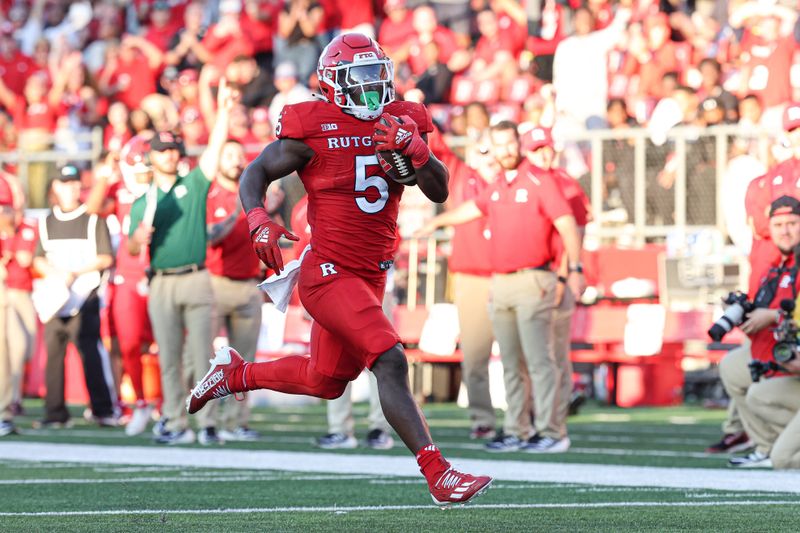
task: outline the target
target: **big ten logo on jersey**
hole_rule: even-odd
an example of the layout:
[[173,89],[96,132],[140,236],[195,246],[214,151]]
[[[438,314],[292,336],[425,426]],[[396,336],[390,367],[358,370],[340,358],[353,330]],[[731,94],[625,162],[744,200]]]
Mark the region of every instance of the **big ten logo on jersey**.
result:
[[338,274],[338,273],[335,269],[335,265],[332,263],[323,263],[319,265],[321,269],[322,273],[322,277],[327,277],[331,275]]

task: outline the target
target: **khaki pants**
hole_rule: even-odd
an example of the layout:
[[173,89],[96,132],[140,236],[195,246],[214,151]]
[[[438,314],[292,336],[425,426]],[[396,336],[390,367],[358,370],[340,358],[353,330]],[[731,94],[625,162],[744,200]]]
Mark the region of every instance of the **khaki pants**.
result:
[[769,454],[773,439],[769,436],[774,433],[765,422],[762,417],[756,414],[748,405],[746,401],[748,390],[753,384],[747,364],[752,360],[752,355],[748,344],[729,351],[721,361],[719,366],[721,378],[725,389],[735,406],[744,429],[748,435],[756,444],[756,449],[765,454]]
[[[508,406],[503,429],[506,434],[527,438],[530,425],[529,391],[524,384],[528,373],[533,387],[536,432],[542,436],[558,439],[566,437],[566,426],[556,413],[559,385],[561,381],[560,371],[554,357],[553,344],[556,275],[550,271],[540,270],[528,270],[510,274],[499,274],[492,277],[492,319],[495,336],[499,344],[504,370],[504,381]],[[522,365],[527,366],[527,373],[521,370]]]
[[[234,347],[246,361],[254,362],[262,320],[262,308],[263,298],[255,280],[235,280],[219,276],[211,276],[215,303],[212,313],[212,331],[215,335],[219,333],[221,326],[226,328],[229,345]],[[248,401],[237,401],[232,396],[221,400],[220,415],[222,427],[229,430],[248,426],[250,413]]]
[[[211,326],[213,301],[213,292],[210,276],[207,270],[192,273],[166,276],[157,275],[151,280],[148,309],[155,339],[158,344],[163,396],[163,415],[168,418],[167,431],[180,431],[187,427],[187,414],[185,410],[185,399],[189,392],[187,380],[192,384],[201,379],[209,369],[209,360],[212,356],[212,345],[213,335]],[[195,415],[199,428],[214,427],[217,401],[213,401]],[[182,359],[184,338],[186,343],[186,357]]]
[[[723,434],[732,434],[744,431],[744,428],[736,406],[736,402],[731,397],[729,401],[726,418],[723,422],[722,427]],[[742,346],[750,346],[750,340],[746,337]]]
[[455,273],[453,279],[454,303],[457,307],[460,330],[459,340],[463,358],[461,365],[463,382],[466,388],[468,399],[468,408],[473,429],[479,426],[495,428],[496,418],[491,399],[488,368],[493,340],[492,324],[489,315],[489,290],[491,281],[489,277]]
[[37,326],[37,319],[30,292],[16,289],[6,289],[6,340],[9,360],[11,364],[11,372],[12,402],[19,402],[22,398],[22,383],[25,363],[32,358]]
[[569,412],[569,408],[573,387],[572,377],[573,369],[570,358],[571,340],[571,328],[572,320],[575,310],[575,297],[569,287],[564,287],[564,293],[560,305],[554,310],[554,327],[553,350],[555,361],[559,371],[559,379],[556,391],[554,416],[558,426],[566,427],[566,422]]
[[795,469],[800,468],[800,378],[792,376],[763,379],[749,388],[746,398],[747,408],[753,412],[765,422],[766,436],[772,444],[770,455],[774,468],[779,469]]
[[[349,382],[343,394],[339,398],[328,401],[327,412],[328,429],[329,433],[339,433],[352,436],[355,432],[355,423],[353,415],[351,394],[352,390],[352,382]],[[369,430],[379,429],[387,433],[391,431],[391,427],[384,416],[379,399],[377,380],[372,372],[367,371],[370,387],[369,404],[370,408],[368,418]]]

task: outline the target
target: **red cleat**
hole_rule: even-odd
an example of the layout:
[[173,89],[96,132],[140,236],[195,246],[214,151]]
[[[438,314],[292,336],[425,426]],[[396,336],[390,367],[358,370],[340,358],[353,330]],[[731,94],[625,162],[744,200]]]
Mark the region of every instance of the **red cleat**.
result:
[[204,407],[211,400],[225,397],[240,391],[232,391],[230,380],[236,370],[246,364],[242,357],[232,347],[223,347],[215,352],[215,358],[210,360],[211,366],[208,372],[194,387],[186,401],[186,407],[189,414],[194,414]]
[[488,476],[475,476],[459,472],[451,467],[441,474],[433,486],[429,486],[432,498],[435,504],[440,506],[445,507],[455,504],[465,504],[486,491],[494,480]]

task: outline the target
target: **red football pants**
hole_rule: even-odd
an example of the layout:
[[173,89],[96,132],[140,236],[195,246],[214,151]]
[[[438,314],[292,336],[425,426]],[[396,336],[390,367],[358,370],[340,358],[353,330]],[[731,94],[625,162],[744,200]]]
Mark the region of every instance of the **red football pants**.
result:
[[121,284],[115,285],[111,303],[113,321],[116,327],[116,334],[118,341],[124,370],[130,378],[137,400],[144,400],[144,394],[141,356],[143,352],[143,347],[152,343],[153,337],[147,309],[147,297],[139,293],[136,282],[127,280]]
[[348,382],[356,378],[364,368],[371,368],[378,357],[401,341],[382,309],[384,282],[370,281],[353,274],[318,256],[313,251],[306,254],[301,269],[299,287],[301,301],[314,320],[311,333],[311,357],[288,357],[275,361],[248,365],[245,377],[246,389],[265,388],[295,394],[305,394],[329,399],[339,397]]

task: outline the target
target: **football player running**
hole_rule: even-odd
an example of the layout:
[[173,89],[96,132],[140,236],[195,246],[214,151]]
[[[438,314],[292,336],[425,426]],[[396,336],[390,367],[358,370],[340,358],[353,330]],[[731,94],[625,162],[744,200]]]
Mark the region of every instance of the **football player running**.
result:
[[186,403],[190,414],[202,408],[209,400],[248,390],[267,389],[331,399],[339,397],[347,385],[367,367],[377,376],[380,400],[387,419],[417,460],[436,505],[464,503],[485,491],[493,480],[489,477],[466,474],[453,469],[433,443],[426,421],[410,393],[406,358],[399,336],[381,309],[386,273],[392,263],[399,203],[404,187],[387,176],[376,155],[376,150],[399,152],[412,160],[417,185],[430,200],[441,204],[448,196],[448,170],[428,151],[425,135],[433,129],[430,114],[422,104],[394,101],[393,64],[375,41],[359,33],[350,33],[338,36],[322,51],[317,71],[323,99],[285,106],[275,129],[277,138],[246,169],[241,178],[240,195],[249,223],[253,248],[264,263],[279,272],[285,267],[278,244],[279,238],[299,239],[267,217],[262,200],[268,184],[297,170],[309,195],[308,220],[312,230],[310,248],[303,257],[299,274],[299,295],[304,306],[313,318],[310,357],[296,356],[263,363],[246,363],[231,347],[218,350],[207,375],[196,385]]

